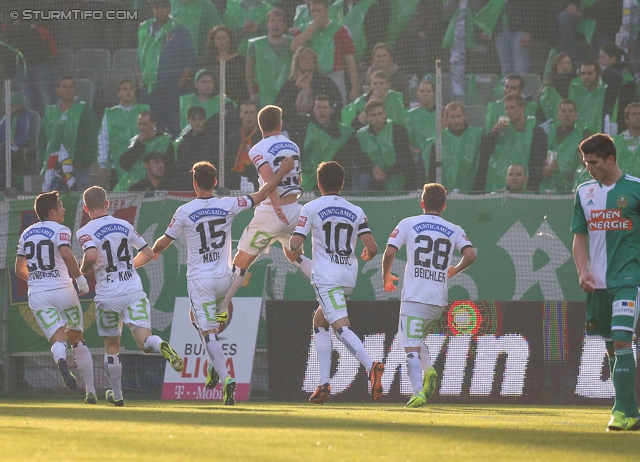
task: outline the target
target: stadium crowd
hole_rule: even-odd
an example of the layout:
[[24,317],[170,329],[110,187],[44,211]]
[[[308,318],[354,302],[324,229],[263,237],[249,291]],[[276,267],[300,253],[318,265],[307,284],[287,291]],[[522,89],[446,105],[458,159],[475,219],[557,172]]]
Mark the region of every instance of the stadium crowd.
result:
[[[113,191],[191,190],[188,166],[203,159],[219,164],[220,110],[224,108],[224,187],[249,192],[257,189],[257,176],[247,151],[262,138],[255,119],[260,108],[272,104],[283,108],[284,133],[301,147],[304,190],[317,189],[312,171],[323,161],[336,160],[345,167],[348,191],[410,191],[436,178],[436,115],[435,58],[443,59],[442,182],[448,191],[490,193],[499,191],[565,194],[589,178],[578,153],[578,144],[592,133],[604,132],[614,136],[621,170],[640,177],[640,123],[633,26],[638,17],[623,11],[622,0],[567,1],[431,0],[168,0],[93,2],[55,2],[55,9],[120,9],[138,12],[138,20],[94,21],[90,29],[76,21],[5,19],[2,28],[2,73],[15,81],[11,104],[15,183],[23,188],[20,165],[42,177],[42,191],[84,190],[95,184]],[[98,48],[109,56],[114,51],[113,66],[79,59]],[[15,3],[8,8],[53,10],[53,2],[40,0]],[[116,56],[134,50],[126,66],[116,66]],[[546,69],[535,64],[535,54],[547,57]],[[75,50],[75,59],[64,65],[64,57]],[[220,82],[220,64],[225,63],[225,82]],[[226,96],[221,105],[220,87]]]

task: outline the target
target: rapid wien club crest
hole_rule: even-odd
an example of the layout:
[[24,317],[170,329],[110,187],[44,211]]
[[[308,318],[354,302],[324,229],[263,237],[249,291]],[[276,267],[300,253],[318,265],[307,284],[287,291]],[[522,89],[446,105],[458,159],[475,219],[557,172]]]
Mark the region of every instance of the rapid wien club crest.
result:
[[625,195],[620,195],[617,201],[617,207],[620,208],[625,208],[628,204],[628,197]]

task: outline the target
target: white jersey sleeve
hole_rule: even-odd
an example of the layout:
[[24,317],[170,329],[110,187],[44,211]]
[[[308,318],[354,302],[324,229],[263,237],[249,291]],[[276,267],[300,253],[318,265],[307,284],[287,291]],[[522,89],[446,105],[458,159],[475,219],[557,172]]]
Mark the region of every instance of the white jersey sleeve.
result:
[[71,240],[71,231],[67,227],[52,221],[44,221],[32,225],[23,232],[19,240],[17,254],[25,258],[29,274],[28,283],[28,294],[67,287],[73,287],[68,270],[59,250],[63,246],[70,246]]

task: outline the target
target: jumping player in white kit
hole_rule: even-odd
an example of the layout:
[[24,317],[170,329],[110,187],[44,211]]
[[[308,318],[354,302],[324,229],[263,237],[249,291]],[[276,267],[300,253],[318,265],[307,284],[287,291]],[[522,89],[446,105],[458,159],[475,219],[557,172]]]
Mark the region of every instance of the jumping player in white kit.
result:
[[346,299],[352,292],[356,282],[358,271],[357,257],[354,253],[358,236],[365,246],[360,257],[365,261],[369,261],[377,254],[378,248],[369,228],[368,222],[363,210],[340,196],[340,191],[344,185],[345,172],[342,166],[335,162],[322,162],[317,169],[317,180],[322,196],[304,205],[301,210],[299,220],[289,245],[292,252],[300,249],[309,233],[312,233],[313,257],[313,268],[311,282],[315,290],[319,306],[314,316],[313,324],[320,368],[320,376],[319,385],[308,401],[317,404],[323,404],[330,394],[330,385],[329,381],[332,349],[329,325],[333,328],[338,338],[367,370],[373,399],[377,401],[382,394],[381,378],[384,371],[384,363],[374,362],[365,349],[362,342],[351,329],[347,311]]
[[[145,241],[135,230],[129,222],[108,215],[108,202],[105,190],[97,185],[86,189],[83,195],[84,209],[92,220],[77,231],[76,235],[83,249],[84,255],[80,270],[87,275],[93,268],[96,281],[96,322],[99,335],[103,338],[105,345],[105,368],[111,388],[106,393],[106,399],[116,407],[124,406],[121,383],[122,369],[119,354],[123,322],[128,325],[140,350],[147,354],[153,352],[161,354],[178,373],[183,370],[183,361],[168,343],[156,335],[152,335],[150,317],[151,307],[136,269],[146,264],[154,258],[154,254]],[[138,254],[133,258],[133,248],[138,249]]]
[[81,296],[89,292],[89,286],[79,267],[71,248],[71,230],[63,225],[65,209],[56,190],[38,196],[34,203],[34,209],[40,221],[27,228],[20,236],[15,264],[16,275],[27,281],[29,305],[39,326],[51,344],[51,352],[66,386],[73,390],[77,390],[77,380],[69,369],[66,359],[67,338],[71,343],[78,368],[85,382],[87,404],[97,404],[97,398],[95,392],[92,357],[83,337],[83,314],[77,293],[73,285],[70,275],[75,278]]
[[[441,184],[431,183],[424,186],[421,204],[424,214],[406,218],[399,223],[389,237],[382,264],[384,289],[388,293],[397,289],[393,282],[399,279],[390,273],[396,252],[405,244],[407,257],[404,275],[404,285],[401,298],[398,338],[399,346],[405,348],[408,374],[414,393],[405,407],[422,407],[434,393],[436,388],[437,374],[431,363],[428,347],[422,342],[430,325],[439,319],[448,302],[447,280],[467,268],[475,259],[476,253],[462,228],[441,218],[440,214],[446,209],[446,190]],[[463,255],[461,261],[455,266],[449,266],[455,248]]]
[[[217,183],[217,171],[211,163],[202,161],[192,165],[193,185],[197,198],[179,207],[175,213],[164,235],[155,241],[152,252],[157,255],[171,245],[181,232],[185,233],[187,244],[187,286],[196,327],[200,331],[211,361],[205,386],[212,389],[219,379],[223,384],[223,400],[225,405],[233,405],[236,382],[227,374],[226,363],[222,347],[217,338],[219,323],[228,321],[228,312],[218,313],[217,309],[229,288],[231,272],[231,228],[234,217],[242,211],[251,209],[266,199],[288,173],[293,169],[294,161],[289,157],[282,162],[276,175],[256,193],[239,197],[214,197],[213,190]],[[218,376],[214,380],[214,369]]]
[[256,208],[253,219],[242,234],[233,263],[231,285],[219,309],[220,312],[225,312],[234,295],[242,285],[249,267],[261,253],[266,252],[274,242],[279,241],[288,260],[302,271],[308,280],[311,276],[312,261],[304,256],[301,249],[295,252],[288,251],[288,243],[297,223],[301,207],[297,202],[302,193],[300,171],[301,173],[300,151],[297,145],[281,134],[282,128],[282,109],[276,106],[266,106],[258,113],[258,124],[264,138],[250,149],[249,158],[259,173],[259,183],[261,187],[272,178],[285,158],[292,157],[295,163],[294,169],[286,175],[276,189],[265,202]]

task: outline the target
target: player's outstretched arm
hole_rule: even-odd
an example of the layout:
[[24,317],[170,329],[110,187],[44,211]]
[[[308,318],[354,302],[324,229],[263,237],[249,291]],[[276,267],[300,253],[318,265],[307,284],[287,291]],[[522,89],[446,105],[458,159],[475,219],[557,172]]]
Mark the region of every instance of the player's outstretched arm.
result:
[[394,292],[397,288],[394,283],[394,282],[398,280],[398,277],[391,274],[391,268],[395,259],[395,255],[397,251],[397,249],[391,245],[387,245],[383,257],[382,266],[383,276],[383,280],[384,288],[385,292]]
[[372,234],[368,233],[360,236],[360,238],[364,244],[364,248],[361,254],[362,261],[368,261],[374,258],[378,251],[378,246],[375,241]]
[[152,250],[154,254],[156,259],[158,255],[165,250],[173,243],[172,239],[165,235],[164,235],[159,238],[156,241],[153,245]]
[[28,275],[29,277],[26,260],[24,256],[18,256],[20,255],[16,256],[15,267],[15,271],[17,276],[26,281],[28,280]]
[[476,253],[473,247],[469,246],[462,249],[462,258],[459,263],[455,267],[451,265],[448,269],[447,277],[450,278],[463,271],[475,261],[476,257]]
[[[285,175],[289,173],[293,169],[295,165],[292,157],[287,157],[280,165],[278,172],[274,175],[269,165],[265,163],[260,169],[261,174],[263,179],[268,180],[259,191],[250,195],[256,205],[267,199],[276,189],[281,182]],[[272,195],[279,199],[277,193]],[[276,205],[274,203],[274,209],[276,209]],[[272,196],[272,204],[274,199]],[[278,202],[278,209],[279,207],[279,200]]]
[[140,250],[134,259],[134,269],[136,269],[147,264],[149,262],[154,259],[155,255],[153,251],[149,246],[146,246]]
[[588,247],[587,234],[574,234],[573,246],[572,247],[573,255],[577,270],[581,289],[586,292],[593,292],[595,289],[595,280],[589,270],[588,263],[589,256],[588,253]]
[[72,277],[76,280],[80,294],[83,295],[89,292],[89,287],[88,283],[86,279],[81,272],[77,261],[70,247],[66,245],[62,245],[59,249],[60,254],[68,270]]

